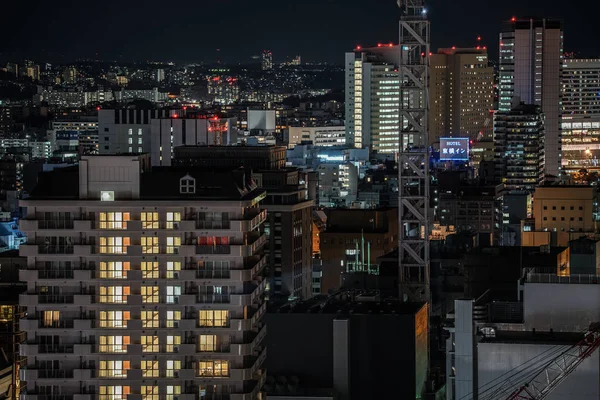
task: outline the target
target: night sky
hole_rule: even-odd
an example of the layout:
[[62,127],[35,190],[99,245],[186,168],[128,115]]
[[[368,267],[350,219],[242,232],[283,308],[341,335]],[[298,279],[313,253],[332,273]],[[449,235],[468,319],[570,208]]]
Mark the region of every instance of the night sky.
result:
[[[344,53],[359,45],[366,46],[397,41],[399,12],[395,0],[221,0],[170,1],[160,0],[93,0],[89,1],[43,0],[3,0],[0,9],[0,61],[17,60],[25,57],[40,61],[67,62],[81,57],[108,60],[168,60],[188,62],[215,62],[219,47],[221,61],[230,63],[246,62],[265,48],[273,50],[275,63],[288,57],[299,53],[305,62],[323,61],[342,64]],[[597,31],[600,2],[589,0],[556,1],[538,0],[432,0],[428,5],[432,26],[432,47],[475,46],[477,34],[482,36],[482,45],[488,45],[490,58],[497,59],[498,34],[502,22],[513,16],[539,16],[565,19],[565,50],[578,52],[583,57],[600,56],[600,44]]]

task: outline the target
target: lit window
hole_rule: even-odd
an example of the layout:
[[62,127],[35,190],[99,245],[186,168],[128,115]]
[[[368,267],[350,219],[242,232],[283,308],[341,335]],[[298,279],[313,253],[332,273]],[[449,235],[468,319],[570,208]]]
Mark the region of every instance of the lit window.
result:
[[166,290],[167,294],[166,299],[166,303],[171,304],[178,303],[178,298],[181,294],[181,287],[179,286],[167,286]]
[[130,237],[100,237],[100,254],[127,254],[127,247],[130,246]]
[[212,352],[216,351],[216,344],[217,336],[215,335],[200,335],[199,339],[199,351],[204,352]]
[[181,269],[181,262],[173,262],[169,261],[171,262],[167,262],[167,267],[166,278],[171,279],[178,278],[178,273]]
[[166,337],[166,352],[173,353],[171,352],[176,352],[176,347],[180,345],[181,343],[181,336],[175,336],[169,335],[167,336]]
[[178,323],[181,319],[181,311],[167,311],[166,327],[169,328],[178,328]]
[[142,327],[145,328],[159,328],[160,326],[159,316],[159,312],[157,311],[142,311],[141,313]]
[[131,391],[130,386],[99,386],[99,395],[98,400],[126,400]]
[[167,360],[166,363],[166,377],[175,377],[175,373],[181,369],[181,361],[177,360]]
[[100,212],[100,229],[127,229],[127,223],[130,219],[130,213],[116,212]]
[[189,175],[187,175],[180,179],[180,193],[185,194],[194,194],[196,191],[196,186],[195,179]]
[[202,376],[223,377],[229,376],[229,362],[225,360],[208,360],[204,361],[198,361],[198,376]]
[[99,377],[118,378],[127,378],[127,372],[130,368],[130,361],[112,360],[100,360],[99,365]]
[[43,311],[43,326],[46,327],[60,327],[60,311]]
[[178,229],[179,225],[179,223],[181,220],[181,214],[178,212],[167,212],[166,215],[166,229]]
[[142,286],[141,288],[142,302],[145,303],[159,303],[159,287],[157,286]]
[[127,279],[127,273],[130,269],[130,262],[119,262],[121,261],[114,262],[100,262],[100,278],[107,279]]
[[142,360],[141,362],[141,366],[143,377],[159,377],[159,362],[156,360]]
[[201,327],[228,327],[228,310],[199,310],[199,323]]
[[127,322],[131,319],[129,311],[100,311],[100,328],[127,328]]
[[178,254],[179,252],[179,248],[181,245],[181,238],[179,237],[167,237],[166,240],[167,245],[166,252],[168,254]]
[[157,278],[159,277],[159,263],[157,262],[141,262],[142,279],[146,279]]
[[130,336],[100,336],[100,344],[99,349],[100,353],[127,353],[127,347],[130,343]]
[[100,303],[122,304],[127,303],[127,298],[130,294],[130,286],[100,286]]
[[[176,395],[177,396],[181,394],[181,386],[166,386],[166,400],[174,400]],[[169,376],[169,365],[169,361],[167,361],[167,376]],[[180,361],[171,361],[171,363],[178,363],[180,366]]]
[[159,400],[159,387],[157,386],[141,386],[141,399],[144,400]]
[[158,336],[142,336],[141,338],[142,352],[159,352],[159,340]]
[[156,212],[141,212],[142,229],[159,229],[159,214]]
[[159,252],[159,238],[157,237],[152,237],[142,236],[141,239],[142,253],[145,254],[158,254]]

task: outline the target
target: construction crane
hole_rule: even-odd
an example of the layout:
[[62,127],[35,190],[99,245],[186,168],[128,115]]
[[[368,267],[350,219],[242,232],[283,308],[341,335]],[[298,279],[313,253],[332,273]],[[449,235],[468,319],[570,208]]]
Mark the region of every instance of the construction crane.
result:
[[399,257],[400,297],[405,301],[428,301],[430,297],[429,266],[429,233],[431,229],[429,217],[429,160],[428,113],[429,105],[428,90],[430,43],[430,26],[424,0],[397,0],[401,11],[399,48],[400,126],[398,162],[399,177]]
[[540,400],[544,399],[580,365],[585,359],[590,357],[600,346],[600,323],[593,323],[585,334],[583,339],[560,354],[551,360],[540,369],[538,373],[515,390],[506,397],[500,397],[508,400]]

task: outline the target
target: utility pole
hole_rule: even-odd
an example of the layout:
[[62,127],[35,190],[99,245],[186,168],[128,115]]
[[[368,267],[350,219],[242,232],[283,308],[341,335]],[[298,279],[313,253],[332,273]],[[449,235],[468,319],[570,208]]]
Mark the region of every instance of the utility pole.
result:
[[399,47],[400,55],[399,68],[400,100],[399,125],[400,137],[398,163],[399,177],[399,252],[400,298],[406,301],[428,301],[430,297],[429,256],[429,175],[428,98],[428,82],[430,55],[430,26],[424,0],[397,0],[401,10]]

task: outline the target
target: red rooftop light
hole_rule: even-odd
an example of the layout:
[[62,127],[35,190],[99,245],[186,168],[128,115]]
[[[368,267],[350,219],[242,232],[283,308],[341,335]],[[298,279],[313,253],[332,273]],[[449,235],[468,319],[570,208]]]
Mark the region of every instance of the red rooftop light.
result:
[[511,22],[515,22],[516,21],[516,17],[512,17],[511,20]]
[[393,47],[393,43],[391,43],[387,46],[392,47]]
[[357,50],[360,50],[361,48],[360,44],[359,46],[356,47]]
[[382,44],[379,43],[378,45],[377,43],[377,47],[382,47]]

